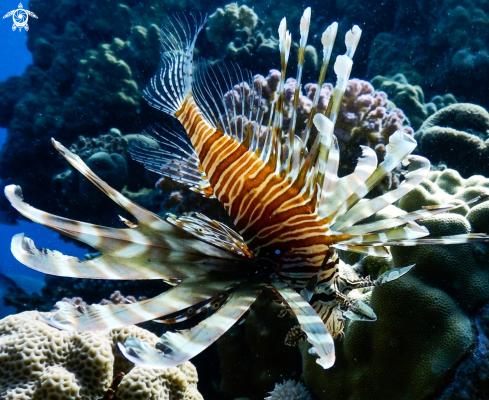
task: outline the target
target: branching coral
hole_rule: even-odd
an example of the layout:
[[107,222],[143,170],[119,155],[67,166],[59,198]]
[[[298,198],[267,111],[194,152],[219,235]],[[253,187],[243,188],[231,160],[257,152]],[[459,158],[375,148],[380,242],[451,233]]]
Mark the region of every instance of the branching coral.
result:
[[[339,173],[342,176],[352,171],[360,154],[359,145],[367,145],[375,150],[379,161],[383,161],[385,153],[385,146],[388,142],[390,136],[398,129],[410,134],[414,132],[409,126],[401,109],[390,109],[387,96],[384,92],[375,91],[370,83],[357,79],[350,79],[347,86],[334,132],[339,142],[341,163]],[[246,85],[236,86],[225,95],[226,104],[236,104],[237,114],[241,111],[241,99],[244,93],[246,108],[252,104],[261,108],[264,115],[264,122],[268,118],[275,101],[281,74],[278,70],[270,70],[268,76],[256,75],[253,79],[253,84],[257,92],[261,92],[263,98],[257,106],[256,99],[251,99]],[[310,114],[313,100],[318,89],[317,84],[309,83],[304,86],[305,93],[300,92],[298,104],[296,127],[296,134],[301,135],[305,128]],[[283,128],[286,132],[290,128],[296,81],[292,78],[288,78],[285,83],[284,114]],[[317,108],[319,112],[325,112],[333,92],[333,85],[328,82],[322,85]],[[378,190],[398,187],[399,181],[396,173],[387,176]],[[313,135],[308,144],[312,144]]]

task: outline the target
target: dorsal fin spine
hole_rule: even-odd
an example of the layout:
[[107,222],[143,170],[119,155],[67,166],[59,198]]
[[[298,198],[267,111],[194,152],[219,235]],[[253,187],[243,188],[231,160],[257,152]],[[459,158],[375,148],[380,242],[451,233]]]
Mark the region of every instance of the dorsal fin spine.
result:
[[285,168],[288,173],[291,167],[291,158],[293,153],[294,143],[294,139],[296,124],[298,103],[301,90],[301,83],[305,53],[305,52],[309,30],[311,15],[311,8],[307,7],[304,12],[300,22],[300,35],[301,33],[300,45],[298,53],[298,65],[296,81],[296,85],[291,119],[291,123],[289,129],[289,151]]
[[291,41],[291,34],[287,29],[286,18],[284,17],[281,22],[278,30],[279,36],[279,46],[281,58],[281,78],[279,86],[279,94],[275,109],[275,115],[272,132],[272,136],[277,136],[273,141],[276,151],[273,158],[275,159],[276,165],[270,167],[280,168],[281,160],[282,159],[281,154],[282,148],[285,144],[285,135],[282,130],[283,122],[284,88],[287,64],[290,53]]
[[353,62],[352,59],[359,41],[361,34],[361,29],[356,25],[349,31],[348,31],[345,37],[345,42],[347,49],[346,53],[337,57],[334,68],[337,76],[337,81],[332,99],[330,101],[325,115],[335,124],[340,108],[342,99],[346,89],[348,80],[351,72]]
[[[310,115],[313,117],[316,112],[321,90],[326,74],[327,69],[329,65],[330,60],[334,43],[336,38],[338,27],[338,23],[334,22],[323,32],[321,41],[323,46],[323,59],[319,77],[318,82],[318,87],[313,101]],[[308,122],[303,135],[302,140],[306,146],[308,141],[313,122],[313,118],[309,118]]]
[[[333,128],[336,121],[341,104],[342,99],[346,89],[352,66],[352,61],[348,54],[354,54],[361,32],[360,28],[356,26],[346,36],[345,40],[347,49],[347,54],[343,55],[339,55],[336,60],[334,68],[337,76],[337,80],[332,98],[330,99],[326,113],[326,117],[333,123]],[[301,169],[307,169],[314,168],[318,159],[320,148],[321,135],[319,132],[316,137],[309,153],[301,166]],[[324,47],[324,50],[325,57],[327,52],[326,45],[333,46],[328,41]],[[319,85],[315,96],[317,96],[320,91],[320,87]],[[311,116],[316,116],[311,111]],[[325,33],[328,32],[329,26]],[[300,184],[299,180],[296,184]]]
[[181,109],[187,97],[192,91],[193,53],[197,37],[206,21],[207,15],[198,17],[196,14],[191,14],[193,21],[189,21],[187,17],[176,14],[162,29],[161,35],[167,40],[162,41],[162,61],[163,65],[158,75],[151,79],[150,84],[144,91],[144,96],[150,105],[173,116]]

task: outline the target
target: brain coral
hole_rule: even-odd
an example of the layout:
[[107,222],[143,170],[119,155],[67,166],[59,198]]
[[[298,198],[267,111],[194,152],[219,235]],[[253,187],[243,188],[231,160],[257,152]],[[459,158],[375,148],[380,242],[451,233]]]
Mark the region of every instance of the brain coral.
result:
[[474,104],[460,103],[442,109],[427,119],[415,134],[417,140],[419,152],[427,157],[434,163],[443,162],[449,167],[455,169],[465,176],[478,174],[489,175],[489,113],[483,108]]
[[[462,178],[456,170],[451,169],[447,169],[443,171],[434,171],[430,172],[420,185],[415,188],[409,193],[399,200],[397,204],[403,210],[410,212],[420,209],[424,206],[440,205],[449,203],[454,204],[459,204],[474,198],[489,191],[489,178],[479,175],[474,175],[467,179]],[[476,204],[472,204],[468,206],[460,207],[450,212],[466,215],[470,208]],[[486,228],[480,230],[480,232],[487,232]]]
[[[334,367],[326,372],[316,368],[314,360],[307,352],[307,346],[302,345],[304,377],[308,389],[320,399],[383,399],[392,398],[404,400],[431,399],[449,383],[454,367],[467,356],[476,340],[471,317],[477,309],[489,300],[489,245],[476,243],[465,245],[400,247],[391,247],[395,267],[416,264],[410,273],[395,282],[374,289],[371,294],[370,305],[375,310],[378,320],[373,323],[352,321],[346,326],[344,339],[336,343],[338,359]],[[464,234],[479,229],[488,230],[489,201],[472,208],[465,218],[458,214],[444,214],[420,221],[434,236],[443,235]]]
[[134,326],[118,330],[94,332],[75,332],[61,331],[46,324],[37,312],[26,312],[9,316],[0,321],[0,398],[7,400],[23,399],[64,400],[99,400],[107,391],[114,377],[121,372],[126,373],[116,390],[117,400],[201,400],[202,396],[197,390],[197,373],[194,366],[188,362],[174,368],[164,369],[155,369],[135,367],[121,356],[116,347],[117,342],[123,342],[129,337],[139,337],[154,344],[159,339],[149,332]]

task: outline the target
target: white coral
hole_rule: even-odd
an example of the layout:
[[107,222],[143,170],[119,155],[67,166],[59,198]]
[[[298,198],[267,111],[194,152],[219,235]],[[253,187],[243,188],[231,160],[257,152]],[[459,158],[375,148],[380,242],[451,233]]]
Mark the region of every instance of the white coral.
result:
[[116,342],[123,342],[130,337],[137,337],[153,344],[158,341],[157,336],[143,329],[133,326],[110,331],[86,332],[61,331],[48,325],[37,312],[26,312],[9,316],[0,321],[0,399],[5,400],[28,400],[32,399],[55,400],[97,400],[103,397],[110,385],[114,376],[120,372],[126,374],[118,386],[117,398],[121,400],[203,400],[197,389],[197,373],[195,368],[189,361],[175,368],[157,370],[149,368],[135,367],[120,355],[116,347]]
[[311,400],[311,396],[306,389],[300,382],[296,382],[292,380],[285,381],[281,384],[276,384],[273,391],[269,392],[270,396],[265,398],[264,400]]

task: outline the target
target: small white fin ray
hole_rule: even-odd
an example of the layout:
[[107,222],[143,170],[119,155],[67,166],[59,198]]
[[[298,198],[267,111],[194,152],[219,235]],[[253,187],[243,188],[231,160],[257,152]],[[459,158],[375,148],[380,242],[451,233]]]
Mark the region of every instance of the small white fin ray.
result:
[[161,126],[154,126],[149,128],[150,130],[144,132],[144,135],[154,140],[158,143],[159,147],[156,147],[141,140],[130,148],[131,157],[135,160],[143,164],[145,168],[177,182],[185,184],[189,189],[203,195],[204,197],[213,198],[213,190],[196,153],[188,139],[186,133],[181,134],[167,130]]
[[181,107],[192,89],[193,61],[193,53],[197,37],[206,22],[207,16],[197,13],[190,13],[191,21],[187,18],[186,14],[175,14],[172,18],[168,18],[167,23],[162,26],[161,34],[162,38],[162,67],[158,75],[151,79],[150,84],[144,91],[144,97],[151,106],[173,116]]

